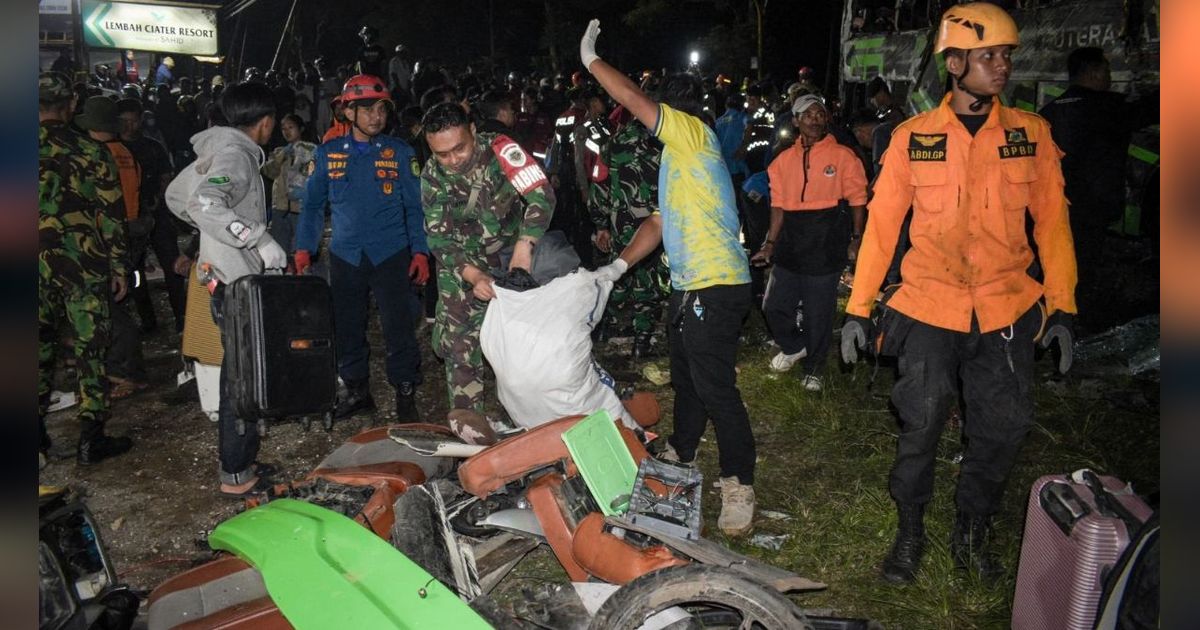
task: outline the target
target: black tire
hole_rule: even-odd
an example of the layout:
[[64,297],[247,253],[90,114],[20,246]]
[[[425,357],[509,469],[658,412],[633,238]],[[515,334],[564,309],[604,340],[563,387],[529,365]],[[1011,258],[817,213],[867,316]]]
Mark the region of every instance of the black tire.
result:
[[649,616],[677,605],[696,616],[688,627],[758,628],[765,630],[813,629],[801,610],[785,596],[734,571],[720,567],[691,564],[685,566],[662,569],[644,575],[623,586],[603,604],[589,626],[589,630],[634,630],[643,624]]

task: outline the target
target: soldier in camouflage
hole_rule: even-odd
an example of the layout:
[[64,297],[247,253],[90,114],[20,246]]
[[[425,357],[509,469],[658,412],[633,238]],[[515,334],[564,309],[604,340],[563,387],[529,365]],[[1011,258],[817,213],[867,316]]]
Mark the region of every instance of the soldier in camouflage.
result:
[[104,363],[110,333],[109,290],[119,302],[127,292],[127,246],[121,190],[117,168],[105,147],[72,129],[67,123],[75,107],[75,96],[68,78],[56,72],[39,75],[39,296],[38,406],[42,456],[51,446],[45,426],[58,344],[57,324],[64,319],[73,342],[78,377],[80,436],[76,453],[78,464],[88,465],[125,452],[133,446],[129,437],[109,437],[102,432],[109,413],[108,383]]
[[438,263],[438,301],[433,332],[433,348],[445,362],[451,409],[483,413],[483,358],[478,336],[488,301],[496,296],[492,285],[495,273],[502,273],[500,251],[510,247],[513,251],[509,268],[530,270],[534,243],[545,234],[553,215],[555,197],[544,173],[535,160],[512,139],[502,134],[477,133],[464,110],[455,103],[443,103],[432,107],[421,122],[433,156],[424,167],[421,178],[421,191],[429,246]]
[[[593,177],[589,191],[589,205],[597,232],[596,243],[601,252],[621,251],[629,245],[643,220],[658,210],[658,171],[662,146],[638,120],[630,119],[622,125],[611,139],[601,147],[601,160],[594,171],[604,174],[603,180]],[[614,284],[605,316],[617,325],[615,334],[624,334],[630,321],[634,336],[634,358],[643,358],[651,352],[650,341],[661,314],[664,300],[669,294],[669,272],[661,249],[634,266]]]

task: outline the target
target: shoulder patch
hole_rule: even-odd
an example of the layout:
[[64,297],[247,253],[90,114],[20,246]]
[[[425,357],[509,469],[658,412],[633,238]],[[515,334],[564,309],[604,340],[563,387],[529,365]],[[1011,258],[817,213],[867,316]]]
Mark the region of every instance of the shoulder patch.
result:
[[491,146],[506,177],[513,185],[519,193],[523,195],[548,182],[546,175],[535,161],[529,159],[527,153],[521,148],[519,144],[507,136],[499,135],[493,141]]
[[218,185],[222,185],[230,183],[230,178],[227,176],[212,176],[214,177],[209,177],[207,181],[212,184]]
[[421,173],[421,167],[415,155],[410,158],[410,171],[414,177],[420,177]]

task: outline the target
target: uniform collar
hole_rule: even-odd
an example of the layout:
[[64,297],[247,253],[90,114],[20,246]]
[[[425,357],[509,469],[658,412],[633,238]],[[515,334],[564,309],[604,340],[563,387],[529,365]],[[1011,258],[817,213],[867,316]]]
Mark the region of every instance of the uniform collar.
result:
[[[950,102],[952,94],[948,92],[943,98],[939,107],[935,109],[930,123],[932,128],[939,130],[947,129],[953,127],[966,131],[965,127],[951,107]],[[993,96],[993,105],[989,112],[988,117],[980,129],[980,131],[999,126],[1003,122],[1002,115],[1003,106],[998,97]]]

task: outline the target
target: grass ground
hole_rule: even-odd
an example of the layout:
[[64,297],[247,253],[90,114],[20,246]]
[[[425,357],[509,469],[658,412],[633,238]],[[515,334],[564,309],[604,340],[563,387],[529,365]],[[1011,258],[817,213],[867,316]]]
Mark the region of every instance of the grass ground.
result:
[[[749,409],[757,441],[759,458],[756,485],[758,508],[784,514],[786,518],[757,517],[754,533],[787,537],[777,551],[751,545],[748,538],[726,539],[715,526],[720,494],[707,483],[704,509],[705,535],[740,552],[830,585],[826,591],[798,596],[797,600],[804,608],[832,610],[837,615],[875,619],[887,628],[1008,628],[1029,487],[1037,477],[1087,467],[1131,481],[1138,492],[1157,503],[1159,455],[1158,383],[1117,376],[1057,378],[1048,357],[1037,364],[1036,424],[1026,440],[995,522],[997,543],[1009,573],[997,583],[987,584],[955,570],[946,547],[955,512],[953,497],[961,433],[953,421],[941,437],[935,473],[935,497],[925,516],[930,544],[919,578],[909,586],[892,586],[879,579],[879,564],[891,545],[896,523],[895,511],[886,486],[899,428],[888,401],[894,371],[862,362],[847,370],[831,355],[822,393],[805,392],[799,385],[797,371],[779,376],[766,367],[775,349],[766,346],[760,323],[751,322],[739,359],[739,387]],[[711,430],[697,458],[708,482],[717,478],[715,439]],[[657,391],[665,413],[658,430],[670,433],[670,385],[653,387],[642,378],[637,385]],[[597,347],[602,364],[621,363],[620,349]],[[653,362],[666,371],[666,358]],[[544,567],[525,576],[535,580]]]

